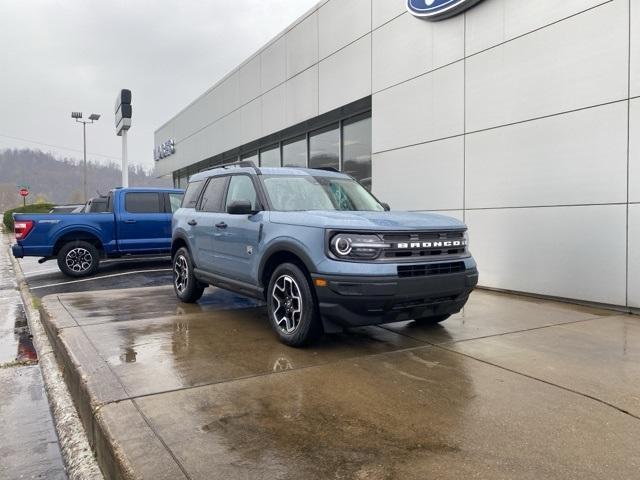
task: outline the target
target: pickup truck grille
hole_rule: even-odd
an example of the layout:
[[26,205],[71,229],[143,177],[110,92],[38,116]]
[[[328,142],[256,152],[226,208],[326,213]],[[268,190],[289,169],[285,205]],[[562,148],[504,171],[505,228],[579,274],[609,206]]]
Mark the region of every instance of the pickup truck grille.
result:
[[413,277],[418,277],[435,275],[446,274],[461,272],[465,270],[465,263],[461,261],[455,262],[431,264],[417,265],[397,266],[398,276],[402,278]]
[[391,244],[391,247],[384,250],[382,258],[399,260],[404,259],[431,258],[452,255],[461,255],[467,252],[466,242],[464,238],[464,232],[460,231],[454,231],[452,232],[425,232],[397,233],[383,234],[382,237],[385,243]]

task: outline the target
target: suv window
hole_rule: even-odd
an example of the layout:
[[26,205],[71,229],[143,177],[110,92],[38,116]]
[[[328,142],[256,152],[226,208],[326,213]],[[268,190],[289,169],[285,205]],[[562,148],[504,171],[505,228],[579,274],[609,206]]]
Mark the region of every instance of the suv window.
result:
[[194,208],[196,205],[201,192],[204,186],[204,180],[189,183],[186,190],[182,203],[182,208]]
[[256,190],[250,177],[246,175],[235,175],[231,177],[227,195],[226,203],[226,207],[235,201],[251,201],[252,210],[256,210],[257,199]]
[[156,192],[131,192],[125,194],[125,210],[130,213],[160,213],[164,212],[164,206],[162,201],[161,203],[161,196]]
[[222,177],[212,177],[207,185],[203,195],[199,210],[207,212],[222,212],[222,207],[226,185],[229,177],[227,175]]

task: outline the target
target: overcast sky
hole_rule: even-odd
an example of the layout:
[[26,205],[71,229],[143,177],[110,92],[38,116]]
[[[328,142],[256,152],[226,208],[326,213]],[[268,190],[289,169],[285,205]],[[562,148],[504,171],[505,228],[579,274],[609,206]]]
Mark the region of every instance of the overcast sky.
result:
[[113,106],[118,89],[129,88],[133,93],[133,126],[129,134],[129,160],[150,169],[153,165],[153,132],[161,125],[314,5],[318,0],[108,0],[0,0],[0,148],[29,147],[53,152],[58,156],[82,158],[82,126],[73,122],[70,111],[82,111],[86,117],[93,112],[104,115],[99,122],[87,128],[88,159],[121,162],[121,139],[115,136]]

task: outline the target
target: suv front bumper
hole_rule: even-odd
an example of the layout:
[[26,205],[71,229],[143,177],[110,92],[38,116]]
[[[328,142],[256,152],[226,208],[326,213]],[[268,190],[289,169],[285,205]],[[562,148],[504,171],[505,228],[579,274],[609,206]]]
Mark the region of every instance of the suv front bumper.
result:
[[333,276],[316,274],[312,275],[313,280],[322,279],[328,283],[325,287],[315,287],[321,315],[325,321],[344,326],[359,326],[379,324],[437,315],[452,314],[461,310],[478,281],[478,272],[476,268],[472,268],[456,273],[403,278],[396,276],[371,277]]

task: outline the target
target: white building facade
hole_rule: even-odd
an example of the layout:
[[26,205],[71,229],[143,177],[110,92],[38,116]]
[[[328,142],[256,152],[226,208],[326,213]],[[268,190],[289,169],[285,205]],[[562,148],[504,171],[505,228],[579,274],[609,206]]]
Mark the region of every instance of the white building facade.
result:
[[406,0],[327,0],[320,3],[163,126],[155,133],[158,175],[172,174],[176,185],[185,186],[189,175],[218,163],[248,158],[264,165],[334,166],[354,175],[395,210],[435,211],[463,219],[469,227],[472,251],[479,265],[481,286],[640,309],[640,0],[483,0],[462,13],[440,21],[427,21],[408,12]]

